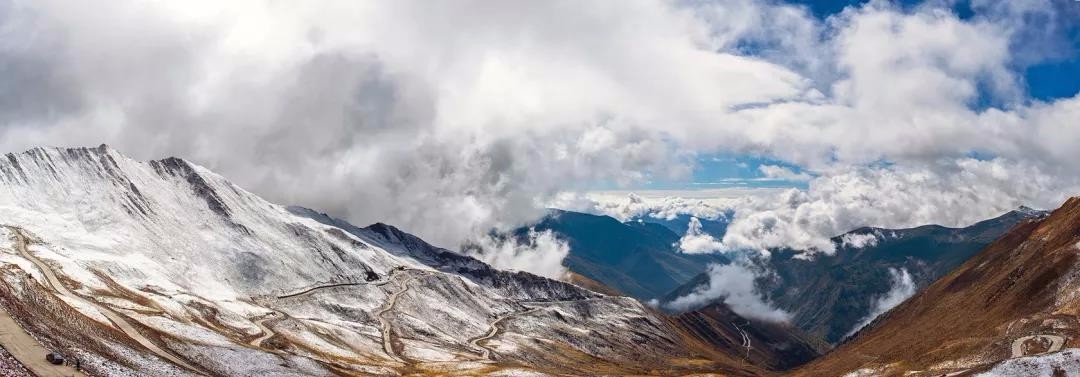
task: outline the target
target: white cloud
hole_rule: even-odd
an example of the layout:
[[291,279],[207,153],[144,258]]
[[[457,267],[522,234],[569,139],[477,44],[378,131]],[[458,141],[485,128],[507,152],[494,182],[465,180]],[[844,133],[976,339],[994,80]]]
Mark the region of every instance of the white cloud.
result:
[[849,233],[842,236],[841,239],[842,246],[857,249],[868,247],[876,246],[879,241],[878,234],[874,233]]
[[775,165],[760,165],[758,170],[768,178],[790,181],[806,181],[811,180],[812,176],[804,172],[797,173],[786,167]]
[[569,254],[570,249],[566,242],[557,238],[550,230],[540,232],[530,229],[523,243],[513,238],[499,239],[492,237],[483,237],[473,241],[474,248],[466,248],[470,255],[495,267],[501,269],[525,271],[555,279],[565,279],[568,271],[562,264],[563,259]]
[[900,304],[915,294],[917,288],[909,272],[905,269],[900,269],[890,268],[889,271],[892,281],[892,286],[890,290],[882,296],[875,299],[871,308],[871,312],[857,323],[851,331],[847,335],[849,336],[868,324],[876,318]]
[[711,265],[708,271],[710,278],[709,284],[698,287],[688,294],[665,304],[669,308],[682,311],[695,309],[720,299],[736,313],[746,318],[775,322],[786,322],[790,320],[790,314],[780,309],[774,308],[771,303],[762,299],[756,291],[755,279],[762,273],[749,264],[734,263],[727,265]]
[[950,226],[963,226],[995,216],[1025,204],[1052,209],[1060,204],[1062,193],[1080,192],[1080,185],[1028,164],[1020,164],[998,159],[986,161],[971,159],[959,159],[940,162],[932,167],[913,168],[900,166],[881,168],[858,168],[813,179],[808,190],[792,189],[775,196],[746,201],[735,208],[735,214],[722,241],[729,248],[765,251],[770,248],[789,247],[811,254],[819,252],[830,253],[835,252],[835,245],[830,238],[863,226],[898,228],[930,224]]
[[652,192],[647,191],[637,192],[594,192],[579,198],[578,202],[572,203],[565,201],[553,204],[558,208],[591,212],[607,215],[625,222],[631,219],[648,216],[653,218],[671,220],[680,215],[686,215],[713,220],[725,219],[735,203],[744,199],[745,195],[756,194],[746,190],[731,192],[725,190],[713,190],[707,198],[684,197],[683,194],[701,194],[701,192],[676,192],[672,191]]
[[[449,248],[490,230],[523,225],[544,213],[541,207],[565,192],[580,193],[601,184],[628,185],[690,177],[696,157],[709,154],[758,155],[813,173],[808,190],[731,201],[736,214],[723,245],[754,250],[783,246],[822,252],[834,250],[828,238],[860,226],[957,225],[979,220],[1020,204],[1052,207],[1080,188],[1080,166],[1073,161],[1080,142],[1080,97],[1045,102],[1027,98],[1018,70],[1054,50],[1054,24],[1079,19],[1057,4],[974,2],[979,15],[963,21],[937,1],[906,10],[875,0],[821,21],[801,7],[751,0],[716,2],[381,2],[184,1],[180,3],[121,1],[87,4],[48,0],[6,6],[0,39],[0,151],[16,151],[39,145],[95,145],[104,142],[143,160],[175,155],[192,159],[277,202],[320,208],[359,224],[384,220]],[[597,209],[618,216],[692,214],[705,218],[720,213],[684,196],[682,202],[657,200]],[[972,152],[995,159],[983,162],[968,158]],[[977,109],[985,101],[999,108]]]
[[726,250],[723,244],[712,236],[702,231],[702,226],[700,220],[696,217],[691,217],[686,234],[680,238],[679,244],[679,250],[684,253],[693,254],[722,252]]

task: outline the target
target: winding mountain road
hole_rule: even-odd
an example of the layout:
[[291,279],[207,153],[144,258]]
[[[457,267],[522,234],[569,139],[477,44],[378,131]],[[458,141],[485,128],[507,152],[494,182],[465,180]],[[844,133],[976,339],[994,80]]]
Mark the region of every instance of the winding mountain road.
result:
[[746,357],[748,360],[750,356],[751,346],[751,340],[747,333],[743,330],[737,325],[733,321],[731,323],[736,329],[740,334],[742,338],[742,346],[746,348]]
[[282,299],[303,297],[309,295],[318,290],[330,288],[352,286],[365,285],[369,283],[336,283],[334,284],[330,284],[312,287],[301,291],[284,295],[278,296],[276,298]]
[[524,311],[511,313],[498,318],[489,324],[489,331],[483,335],[471,339],[467,342],[472,346],[482,351],[480,356],[484,359],[490,359],[493,351],[480,343],[496,336],[500,329],[498,324],[507,319],[516,316],[524,315],[532,313],[542,309],[543,308],[534,308]]
[[18,227],[8,227],[16,237],[16,248],[19,254],[40,269],[46,278],[48,285],[61,296],[80,302],[95,308],[113,323],[116,327],[138,343],[160,357],[198,374],[204,374],[201,370],[189,364],[161,348],[144,336],[119,314],[107,307],[86,299],[68,290],[60,281],[53,270],[49,266],[28,251],[29,239]]
[[590,298],[574,300],[548,301],[522,301],[518,303],[531,309],[518,312],[510,313],[496,319],[490,323],[488,332],[480,336],[469,339],[468,344],[481,351],[481,357],[484,359],[491,359],[491,354],[495,352],[481,343],[496,336],[501,330],[498,325],[509,318],[530,314],[543,309],[551,305],[594,301],[603,299],[603,297],[599,298]]
[[[386,354],[396,361],[405,363],[405,360],[401,358],[393,348],[392,339],[392,329],[390,321],[383,316],[393,310],[399,297],[410,289],[409,283],[416,278],[414,276],[410,276],[400,283],[400,288],[392,294],[389,297],[383,308],[377,312],[376,317],[379,321],[381,326],[382,341],[384,350]],[[387,283],[394,277],[394,271],[390,275],[387,279]],[[402,270],[405,271],[412,271],[410,270]]]
[[[1060,351],[1064,344],[1065,340],[1063,336],[1044,334],[1043,334],[1020,337],[1013,341],[1011,347],[1011,358],[1016,358]],[[1029,340],[1035,340],[1039,338],[1043,338],[1048,339],[1051,343],[1047,351],[1038,353],[1025,354],[1024,343]]]
[[277,296],[278,299],[282,299],[303,297],[311,294],[319,290],[338,287],[368,285],[381,286],[390,282],[395,273],[399,271],[409,270],[411,269],[393,269],[385,279],[381,280],[366,282],[352,282],[334,283],[316,286],[304,289],[293,293]]
[[273,337],[276,333],[264,323],[268,322],[267,321],[278,318],[277,312],[273,312],[265,317],[254,321],[255,324],[262,332],[264,334],[248,343],[252,346],[257,348],[261,348],[261,343],[267,339]]

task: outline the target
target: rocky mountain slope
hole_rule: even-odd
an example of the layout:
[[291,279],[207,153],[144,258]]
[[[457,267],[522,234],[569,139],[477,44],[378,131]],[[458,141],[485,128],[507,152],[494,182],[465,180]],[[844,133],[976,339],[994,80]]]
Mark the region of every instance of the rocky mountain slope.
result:
[[[745,358],[704,347],[699,335],[632,298],[604,295],[569,284],[521,272],[500,271],[478,261],[429,244],[392,226],[378,223],[363,229],[308,209],[283,207],[263,200],[202,167],[177,158],[138,163],[105,146],[97,148],[40,148],[0,158],[0,307],[21,325],[1,330],[31,333],[46,349],[59,350],[96,376],[199,375],[226,376],[274,375],[291,376],[443,374],[448,375],[517,375],[533,372],[579,375],[622,374],[677,375],[702,371],[720,371],[733,375],[767,374],[773,355]],[[764,353],[772,349],[754,343]]]
[[1045,218],[1023,222],[969,260],[902,304],[880,317],[826,357],[801,369],[799,375],[887,375],[922,376],[956,375],[987,371],[992,375],[1026,375],[1059,376],[1080,374],[1080,361],[1080,311],[1080,198],[1072,198]]
[[[951,228],[935,225],[903,229],[863,228],[832,238],[838,249],[834,256],[818,255],[812,260],[793,258],[796,253],[790,250],[773,250],[766,264],[773,273],[758,282],[759,288],[780,308],[792,314],[792,324],[813,336],[835,345],[878,314],[875,303],[895,294],[898,301],[923,288],[963,263],[1020,222],[1045,216],[1047,212],[1021,208],[963,228]],[[703,274],[665,296],[665,302],[689,293],[696,287],[708,283],[708,276]]]

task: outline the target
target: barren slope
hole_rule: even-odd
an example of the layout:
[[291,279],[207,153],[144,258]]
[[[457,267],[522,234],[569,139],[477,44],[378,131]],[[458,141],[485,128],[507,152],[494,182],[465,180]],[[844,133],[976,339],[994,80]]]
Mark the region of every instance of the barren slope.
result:
[[[874,375],[940,375],[946,373],[969,373],[986,369],[1004,360],[1080,346],[1080,268],[1076,265],[1080,236],[1080,198],[1072,198],[1045,219],[1021,223],[967,262],[883,316],[825,357],[800,369],[798,375],[839,375],[857,370]],[[1067,359],[1075,358],[1076,350],[1066,352]]]

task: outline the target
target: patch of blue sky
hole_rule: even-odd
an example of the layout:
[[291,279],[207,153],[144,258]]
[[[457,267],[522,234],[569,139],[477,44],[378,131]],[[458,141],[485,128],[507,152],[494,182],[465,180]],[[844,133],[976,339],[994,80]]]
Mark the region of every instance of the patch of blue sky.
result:
[[750,155],[710,154],[696,157],[692,175],[689,179],[682,181],[659,181],[649,182],[639,187],[646,189],[712,189],[735,188],[743,189],[764,188],[807,188],[807,183],[805,179],[790,179],[778,177],[770,177],[762,170],[762,166],[778,166],[787,169],[796,174],[808,174],[799,167],[782,161]]
[[[1011,47],[1016,58],[1012,68],[1026,92],[1021,94],[1028,100],[1050,101],[1077,96],[1080,91],[1080,1],[1066,0],[1051,0],[1058,14],[1053,33],[1048,34],[1036,29],[1025,32]],[[787,180],[765,176],[760,167],[764,165],[782,166],[796,173],[804,172],[798,167],[776,160],[748,155],[735,155],[716,154],[699,156],[695,162],[695,168],[690,179],[671,181],[649,181],[633,187],[644,189],[782,188],[786,187],[807,188],[806,180]],[[786,2],[806,6],[817,17],[823,20],[849,7],[865,4],[867,0],[789,0]],[[979,85],[979,94],[969,105],[973,110],[1007,107],[1012,99],[998,97],[991,87],[982,81]],[[951,1],[952,11],[961,19],[968,20],[989,15],[979,13],[985,9],[974,7],[969,0]],[[773,47],[761,42],[748,42],[738,46],[738,52],[749,55],[756,55]],[[911,10],[924,2],[915,0],[896,0],[901,9]],[[994,159],[993,155],[980,151],[970,151],[968,157],[984,160]],[[881,168],[891,166],[889,161],[880,161],[868,166]],[[1029,27],[1041,25],[1041,20],[1025,20]],[[615,188],[614,184],[601,184],[601,188]],[[749,104],[745,107],[763,106],[768,104]]]
[[[1080,93],[1080,0],[1051,0],[1052,14],[1057,16],[1050,19],[1043,13],[1031,13],[1020,21],[1028,27],[1017,30],[1012,46],[1016,75],[1023,80],[1029,98],[1044,101],[1073,97]],[[864,5],[868,0],[787,0],[788,3],[806,6],[817,18],[824,19],[843,11],[847,7]],[[962,21],[989,15],[984,13],[986,6],[973,6],[970,0],[951,1],[951,9]],[[989,88],[982,86],[978,97],[970,104],[974,110],[982,110],[992,107],[1002,107],[1007,104],[989,92]],[[902,9],[911,9],[925,3],[917,0],[893,0]],[[760,46],[749,44],[740,47],[740,51],[752,54]]]

